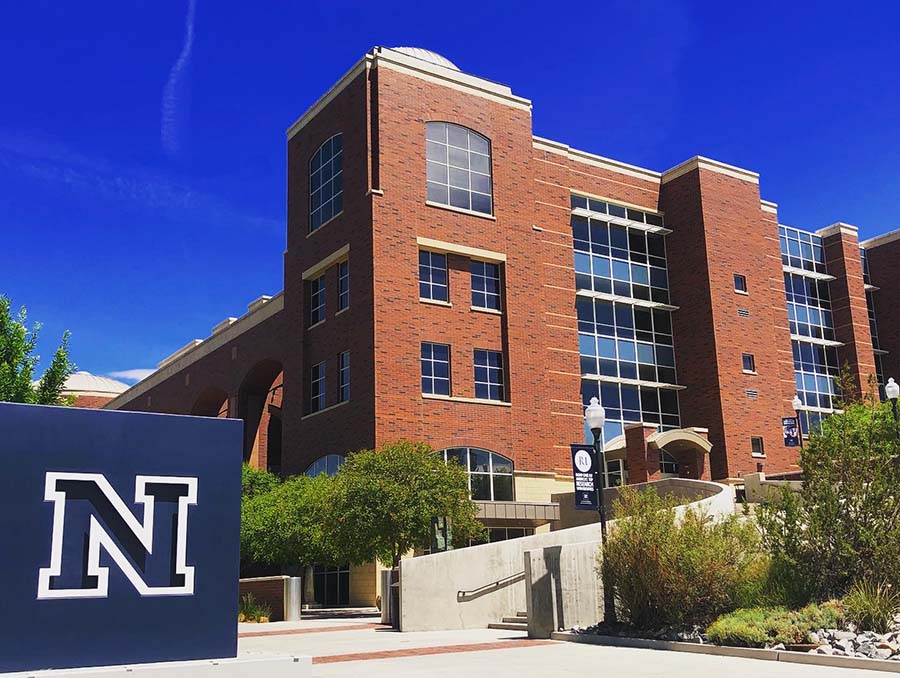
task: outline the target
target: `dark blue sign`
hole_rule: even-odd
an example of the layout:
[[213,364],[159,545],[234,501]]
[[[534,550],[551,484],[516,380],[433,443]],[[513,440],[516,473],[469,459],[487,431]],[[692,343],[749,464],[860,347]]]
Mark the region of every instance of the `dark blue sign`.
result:
[[797,418],[793,417],[787,417],[782,419],[784,443],[785,447],[796,447],[800,445],[800,431]]
[[236,656],[242,439],[242,422],[235,420],[9,404],[0,404],[0,545],[0,580],[3,584],[0,624],[0,672],[231,657]]
[[584,444],[570,444],[572,457],[575,492],[575,509],[598,511],[597,481],[597,466],[596,453],[592,445]]

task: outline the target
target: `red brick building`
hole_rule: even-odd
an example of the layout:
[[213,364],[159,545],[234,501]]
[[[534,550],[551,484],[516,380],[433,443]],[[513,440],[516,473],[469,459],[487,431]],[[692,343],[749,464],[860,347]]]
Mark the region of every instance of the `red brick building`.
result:
[[[605,438],[612,482],[648,480],[669,474],[727,480],[754,471],[761,462],[769,473],[795,469],[796,449],[784,447],[781,418],[794,415],[790,400],[800,392],[804,427],[832,409],[830,376],[845,361],[863,385],[879,363],[889,374],[898,373],[900,318],[890,295],[889,265],[900,243],[890,235],[865,243],[869,282],[854,227],[838,223],[814,234],[778,225],[777,206],[760,198],[758,174],[699,156],[660,174],[532,135],[531,102],[502,85],[460,71],[448,59],[424,50],[374,48],[287,130],[288,213],[284,292],[255,300],[241,318],[229,318],[161,363],[158,371],[111,402],[110,408],[242,417],[246,423],[245,459],[291,475],[328,466],[328,457],[402,438],[420,439],[469,463],[474,498],[488,502],[496,530],[530,529],[553,518],[551,496],[572,489],[569,443],[584,441],[583,406],[596,395],[607,411]],[[881,343],[874,346],[866,294],[882,327]]]

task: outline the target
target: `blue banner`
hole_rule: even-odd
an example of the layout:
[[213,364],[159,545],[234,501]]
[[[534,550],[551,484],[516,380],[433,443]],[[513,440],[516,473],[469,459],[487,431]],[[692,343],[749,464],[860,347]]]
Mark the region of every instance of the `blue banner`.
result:
[[575,490],[575,509],[598,511],[597,476],[598,472],[596,454],[593,446],[588,444],[570,444],[571,449]]
[[242,423],[235,420],[9,404],[0,404],[0,460],[5,471],[0,479],[0,580],[4,585],[0,632],[0,672],[231,657],[236,656]]
[[787,447],[795,447],[800,446],[800,431],[797,418],[795,417],[787,417],[782,419],[784,445]]

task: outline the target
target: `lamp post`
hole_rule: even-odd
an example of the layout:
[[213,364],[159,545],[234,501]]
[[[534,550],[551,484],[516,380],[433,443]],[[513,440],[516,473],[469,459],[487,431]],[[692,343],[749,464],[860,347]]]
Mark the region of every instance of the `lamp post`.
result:
[[[598,488],[598,509],[601,527],[601,543],[605,555],[607,538],[607,526],[604,491],[606,484],[606,462],[602,442],[602,434],[605,421],[605,412],[597,397],[592,397],[589,404],[585,409],[584,418],[593,435],[593,439],[599,477]],[[604,619],[608,625],[615,623],[616,617],[613,592],[609,584],[604,576]]]
[[887,397],[891,402],[896,425],[898,439],[900,439],[900,413],[898,413],[898,397],[900,397],[900,385],[897,384],[893,378],[889,378],[885,386],[885,393]]
[[796,418],[801,450],[803,447],[803,435],[801,422],[800,417],[800,408],[802,407],[803,403],[799,396],[800,395],[796,393],[792,401],[792,406],[794,410]]

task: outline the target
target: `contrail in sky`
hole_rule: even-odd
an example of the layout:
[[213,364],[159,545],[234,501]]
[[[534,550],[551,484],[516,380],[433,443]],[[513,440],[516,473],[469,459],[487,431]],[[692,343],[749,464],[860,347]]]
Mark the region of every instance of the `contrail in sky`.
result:
[[182,82],[182,75],[190,60],[193,44],[196,0],[189,0],[185,29],[185,40],[181,51],[171,70],[163,92],[161,107],[161,141],[164,151],[172,157],[180,151],[180,138],[178,121],[179,95],[179,89]]

